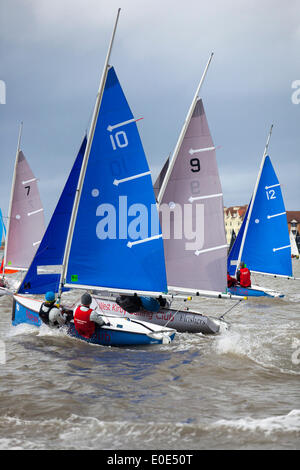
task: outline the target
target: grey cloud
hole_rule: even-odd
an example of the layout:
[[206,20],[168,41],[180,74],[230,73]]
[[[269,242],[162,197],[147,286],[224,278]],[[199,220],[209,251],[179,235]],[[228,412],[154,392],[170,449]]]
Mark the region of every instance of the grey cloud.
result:
[[173,149],[195,90],[210,52],[214,51],[215,55],[201,93],[215,144],[220,146],[217,155],[225,201],[228,205],[248,202],[252,192],[269,127],[274,121],[274,130],[270,147],[272,161],[283,185],[287,209],[298,209],[300,197],[298,180],[300,137],[299,128],[300,106],[291,103],[291,82],[300,78],[300,31],[299,27],[300,7],[299,2],[291,0],[285,4],[275,0],[223,1],[144,1],[130,0],[105,2],[97,0],[82,1],[64,0],[47,2],[18,0],[2,0],[0,14],[0,79],[5,80],[7,87],[7,105],[0,105],[1,207],[4,214],[8,205],[10,186],[16,147],[19,121],[24,120],[22,147],[33,170],[40,179],[41,194],[48,220],[59,195],[59,185],[51,184],[55,175],[61,183],[67,178],[91,115],[113,22],[118,6],[122,8],[112,59],[129,103],[135,116],[144,117],[139,127],[149,164],[155,174]]

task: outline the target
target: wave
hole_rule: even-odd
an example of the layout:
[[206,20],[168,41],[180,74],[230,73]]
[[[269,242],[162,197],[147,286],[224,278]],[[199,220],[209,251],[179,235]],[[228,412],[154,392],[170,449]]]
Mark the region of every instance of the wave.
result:
[[[253,442],[261,441],[261,446],[266,446],[278,441],[278,447],[293,446],[293,438],[298,442],[300,427],[300,410],[295,409],[285,415],[257,418],[245,417],[231,420],[221,419],[209,424],[199,422],[185,423],[142,422],[138,423],[123,421],[111,421],[107,422],[94,417],[83,417],[73,414],[66,419],[54,418],[42,421],[34,420],[24,420],[19,418],[7,416],[0,418],[0,428],[6,428],[6,438],[0,438],[0,449],[84,449],[88,450],[97,449],[107,450],[114,449],[139,449],[143,441],[143,449],[200,449],[217,447],[214,443],[217,436],[224,436],[224,447],[233,448],[245,447]],[[287,444],[283,444],[284,438]]]
[[249,417],[242,418],[233,420],[227,420],[223,419],[216,422],[215,425],[216,428],[223,428],[240,431],[251,432],[257,432],[259,431],[267,434],[276,433],[300,433],[300,410],[296,409],[291,411],[286,415],[275,416],[264,418],[256,419]]
[[[300,375],[299,366],[300,348],[300,339],[298,339],[298,329],[291,323],[281,327],[279,330],[276,324],[273,330],[271,326],[262,331],[256,331],[255,328],[244,327],[234,330],[230,330],[215,338],[215,340],[212,344],[215,351],[218,355],[231,355],[248,359],[260,366],[278,371],[283,374]],[[299,350],[295,350],[295,346]]]

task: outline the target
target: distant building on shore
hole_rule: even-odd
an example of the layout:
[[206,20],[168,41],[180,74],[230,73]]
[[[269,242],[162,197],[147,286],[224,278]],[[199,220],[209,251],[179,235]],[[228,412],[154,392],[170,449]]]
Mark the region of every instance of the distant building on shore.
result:
[[289,231],[291,231],[295,237],[295,240],[298,247],[299,252],[300,250],[300,211],[288,211],[286,212],[287,216],[287,219]]
[[224,220],[225,224],[226,238],[228,245],[229,245],[231,241],[238,233],[243,221],[248,205],[244,205],[242,206],[238,206],[224,207]]
[[[236,237],[242,224],[248,205],[238,206],[224,207],[224,217],[226,236],[227,242],[229,246],[232,240],[232,239]],[[287,211],[286,214],[287,216],[288,228],[295,236],[298,247],[300,250],[300,211]]]
[[287,216],[287,219],[289,231],[292,230],[295,236],[298,233],[300,233],[300,211],[288,211],[286,212]]

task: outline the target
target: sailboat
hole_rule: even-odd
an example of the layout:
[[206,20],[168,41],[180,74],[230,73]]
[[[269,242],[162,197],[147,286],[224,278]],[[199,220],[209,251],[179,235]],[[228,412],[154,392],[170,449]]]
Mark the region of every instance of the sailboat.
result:
[[[228,257],[228,270],[230,275],[235,275],[242,260],[251,272],[285,278],[293,278],[291,255],[291,246],[284,202],[279,182],[268,154],[268,148],[273,126],[270,130],[254,190],[251,200],[242,225]],[[252,284],[249,288],[237,286],[228,288],[228,291],[237,295],[277,297],[284,297],[282,293]]]
[[[51,288],[59,293],[59,300],[65,289],[83,289],[91,291],[120,292],[133,294],[162,294],[167,288],[162,236],[160,230],[150,172],[139,135],[135,119],[129,107],[114,68],[108,64],[120,11],[119,9],[110,43],[98,92],[89,134],[82,146],[55,212],[41,244],[41,249],[34,259],[18,294],[14,296],[12,324],[27,323],[39,326],[40,321],[38,313],[42,301],[24,297],[21,293],[41,293]],[[72,321],[68,324],[67,333],[80,339],[94,344],[115,346],[126,345],[169,344],[175,337],[175,330],[141,321],[123,318],[116,312],[105,312],[105,317],[108,321],[89,339],[79,336]],[[54,231],[60,229],[56,224],[60,207],[64,207],[64,202],[71,190],[72,194],[64,221],[68,229],[57,238],[59,250],[53,244]],[[139,231],[142,221],[136,214],[140,211],[151,215],[156,232],[147,237]],[[37,270],[40,266],[53,265],[58,262],[61,271],[58,278],[57,273],[43,274]],[[56,251],[52,257],[51,248]],[[49,256],[45,258],[47,247]]]
[[[37,179],[34,175],[20,147],[20,143],[22,128],[22,123],[21,123],[14,169],[9,207],[7,229],[5,240],[5,246],[3,262],[3,266],[1,272],[5,279],[5,274],[27,270],[43,236],[45,227],[44,224],[44,212],[39,193]],[[11,289],[15,289],[16,285],[11,278],[8,282]]]
[[[227,256],[227,245],[225,233],[223,209],[223,195],[217,167],[216,150],[211,137],[202,100],[198,95],[212,57],[211,55],[199,84],[174,151],[172,157],[167,159],[154,185],[158,205],[160,209],[164,244],[168,290],[168,294],[226,298],[236,298],[226,294],[227,276],[226,270]],[[155,311],[141,307],[131,312],[122,309],[125,316],[138,318],[162,325],[169,324],[178,331],[195,333],[214,334],[220,332],[220,324],[217,320],[185,306],[178,309],[162,305]],[[168,218],[164,217],[164,212],[171,216]],[[108,308],[116,308],[110,304]]]

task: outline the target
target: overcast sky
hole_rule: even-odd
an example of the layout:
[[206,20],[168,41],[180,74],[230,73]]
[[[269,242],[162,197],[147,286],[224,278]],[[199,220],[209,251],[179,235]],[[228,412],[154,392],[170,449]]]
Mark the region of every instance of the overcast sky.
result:
[[293,82],[300,79],[300,0],[184,0],[0,0],[0,78],[6,85],[6,104],[0,104],[0,204],[3,214],[7,215],[20,120],[24,122],[21,147],[34,173],[39,179],[39,185],[47,223],[54,209],[75,158],[92,113],[106,52],[118,7],[121,11],[111,62],[115,68],[134,116],[144,118],[139,124],[140,134],[154,180],[165,160],[173,150],[190,104],[210,53],[215,53],[201,92],[214,144],[221,147],[216,151],[225,205],[239,205],[248,203],[253,190],[269,129],[273,122],[274,126],[269,152],[276,172],[281,183],[287,210],[300,210],[299,158],[300,154],[300,105],[292,102]]

